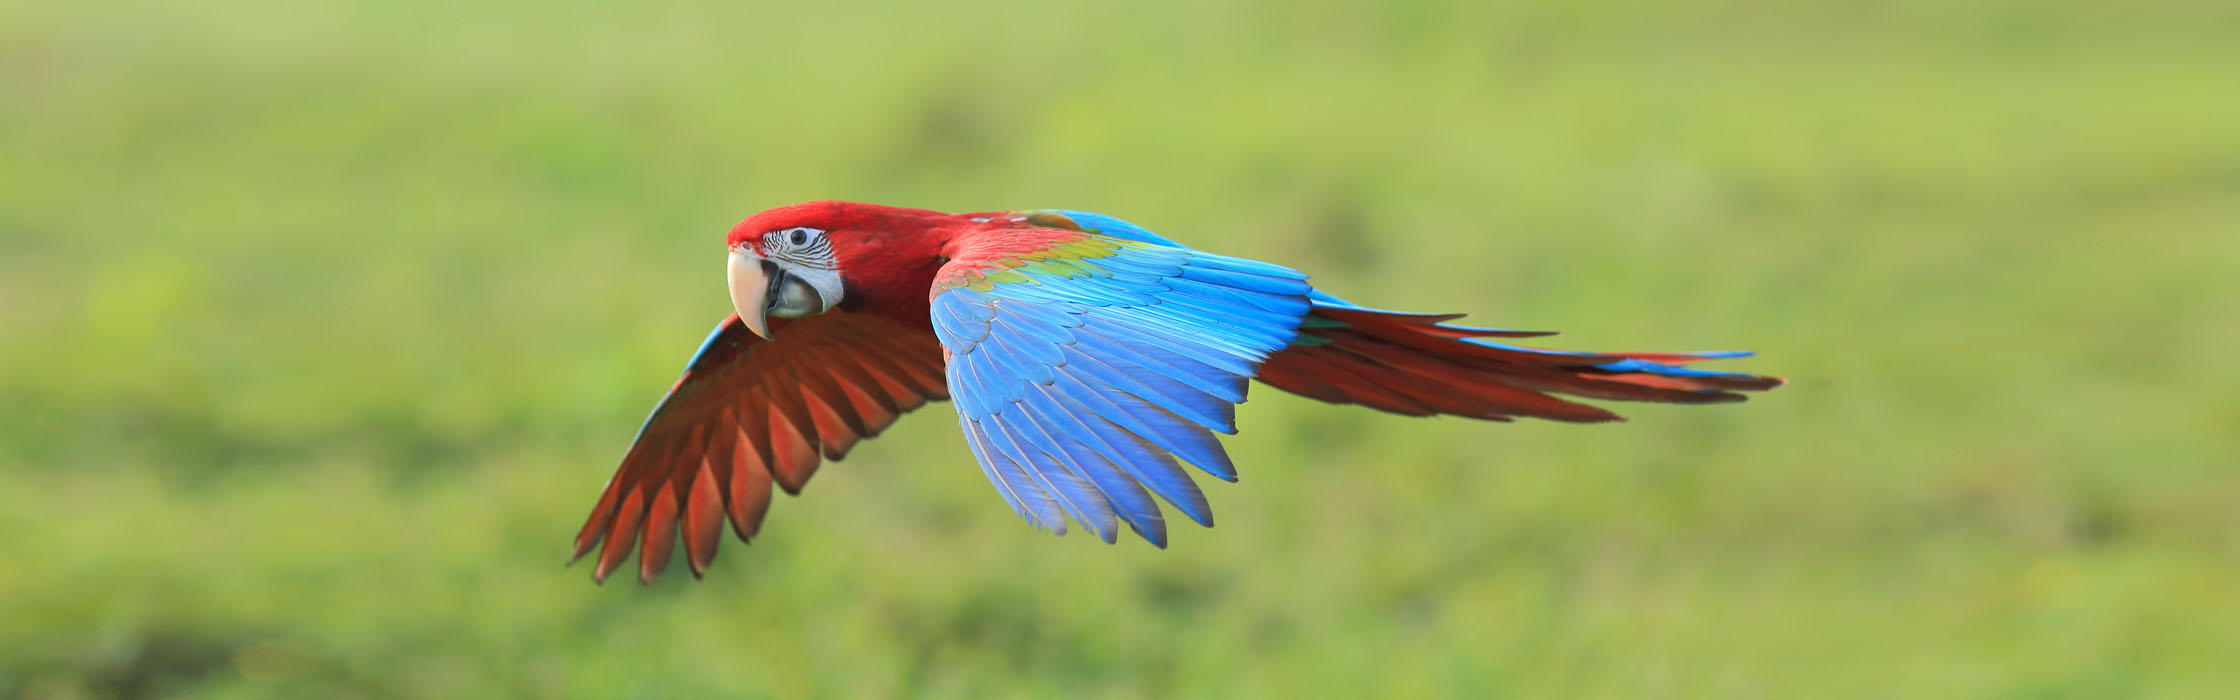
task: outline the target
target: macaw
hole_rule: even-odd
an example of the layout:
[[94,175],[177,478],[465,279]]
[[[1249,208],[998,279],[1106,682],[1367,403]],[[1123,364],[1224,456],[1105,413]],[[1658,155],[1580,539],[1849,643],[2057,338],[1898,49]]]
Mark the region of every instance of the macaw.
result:
[[951,400],[967,447],[1004,502],[1033,526],[1062,535],[1072,520],[1109,544],[1122,524],[1156,547],[1168,541],[1161,501],[1203,527],[1213,525],[1208,501],[1180,462],[1230,482],[1238,472],[1213,434],[1235,434],[1234,406],[1245,401],[1249,380],[1319,400],[1417,416],[1445,414],[1502,422],[1521,416],[1580,423],[1619,420],[1607,410],[1553,396],[1695,404],[1730,402],[1783,383],[1779,378],[1689,368],[1689,363],[1750,353],[1588,353],[1514,345],[1500,340],[1553,334],[1455,325],[1460,315],[1408,313],[1364,307],[1321,291],[1289,267],[1195,250],[1116,217],[1070,210],[953,213],[826,200],[755,213],[729,231],[725,261],[733,312],[715,327],[644,423],[573,543],[577,560],[605,542],[592,573],[602,583],[642,543],[637,576],[648,585],[667,567],[680,533],[692,574],[702,576],[715,556],[724,521],[743,543],[757,536],[775,486],[796,495],[823,461],[836,461],[907,412],[935,401]]

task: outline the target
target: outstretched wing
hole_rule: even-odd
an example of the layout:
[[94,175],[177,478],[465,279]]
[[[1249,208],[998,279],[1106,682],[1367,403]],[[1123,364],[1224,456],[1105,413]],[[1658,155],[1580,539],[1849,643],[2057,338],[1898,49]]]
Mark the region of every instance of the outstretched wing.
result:
[[755,535],[768,508],[772,481],[795,495],[823,460],[839,460],[857,441],[874,436],[907,411],[948,396],[941,378],[941,349],[932,337],[868,315],[829,313],[797,320],[772,319],[772,341],[755,336],[732,314],[711,333],[676,383],[652,412],[575,540],[576,559],[605,542],[592,575],[603,582],[642,541],[639,579],[649,584],[668,564],[680,527],[692,572],[699,577],[714,558],[725,517],[743,543]]
[[1309,306],[1306,276],[1281,266],[1069,230],[989,229],[957,243],[957,256],[942,268],[933,287],[932,320],[947,357],[947,383],[971,450],[998,491],[1019,514],[1038,527],[1062,534],[1068,516],[1110,543],[1120,521],[1162,548],[1166,532],[1156,495],[1199,523],[1211,526],[1210,507],[1192,480],[1176,465],[1176,456],[1224,480],[1235,480],[1234,468],[1212,433],[1234,433],[1234,413],[1261,361],[1291,343]]

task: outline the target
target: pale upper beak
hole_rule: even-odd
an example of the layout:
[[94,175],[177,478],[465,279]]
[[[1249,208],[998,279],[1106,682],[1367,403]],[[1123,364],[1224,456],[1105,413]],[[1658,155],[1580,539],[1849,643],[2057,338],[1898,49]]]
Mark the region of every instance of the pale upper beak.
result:
[[775,267],[762,257],[744,249],[733,249],[728,256],[727,273],[730,297],[739,318],[749,330],[766,339],[770,337],[766,315],[771,283],[775,279],[769,268]]

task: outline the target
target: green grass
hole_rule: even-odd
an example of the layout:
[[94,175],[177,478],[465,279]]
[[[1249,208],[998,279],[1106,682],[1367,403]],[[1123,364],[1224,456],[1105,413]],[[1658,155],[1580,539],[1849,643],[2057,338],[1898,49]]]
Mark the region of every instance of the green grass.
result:
[[[2240,52],[2232,3],[1580,3],[924,4],[880,9],[680,2],[634,5],[410,2],[0,3],[0,696],[1037,696],[2225,698],[2240,692],[2240,376]],[[717,240],[733,221],[770,206],[822,197],[961,210],[1057,206],[1108,211],[1207,249],[1290,264],[1365,304],[1472,313],[1488,325],[1564,329],[1567,348],[1762,350],[1734,367],[1790,376],[1793,385],[1739,407],[1630,406],[1626,425],[1489,424],[1390,417],[1259,391],[1229,444],[1245,480],[1210,486],[1221,527],[1177,531],[1171,550],[1034,534],[994,497],[938,406],[904,422],[775,507],[764,540],[727,548],[707,581],[597,587],[563,562],[569,538],[644,412],[722,313]]]

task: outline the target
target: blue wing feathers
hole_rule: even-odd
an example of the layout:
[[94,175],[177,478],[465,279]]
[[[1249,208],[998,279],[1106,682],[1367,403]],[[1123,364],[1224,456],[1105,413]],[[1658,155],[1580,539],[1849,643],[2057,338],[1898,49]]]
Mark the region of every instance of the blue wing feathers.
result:
[[976,286],[947,289],[932,300],[933,327],[948,352],[949,387],[972,450],[1005,501],[1036,527],[1062,532],[1068,517],[1110,542],[1120,521],[1147,540],[1164,547],[1166,534],[1159,498],[1200,524],[1212,524],[1209,503],[1177,458],[1223,480],[1236,480],[1236,470],[1214,434],[1235,432],[1234,412],[1259,364],[1296,338],[1301,320],[1312,307],[1304,275],[1279,266],[1165,246],[1171,243],[1104,216],[1078,222],[1096,228],[1116,226],[1115,237],[1156,246],[1122,245],[1105,257],[1027,256],[1004,264],[1015,274]]
[[[958,293],[971,290],[954,290],[934,300],[933,326],[939,341],[953,353],[969,353],[975,344],[984,339],[989,329],[987,323],[992,314]],[[975,316],[986,312],[989,316]]]
[[1172,279],[1167,282],[1169,289],[1221,303],[1243,306],[1287,317],[1303,315],[1312,308],[1310,304],[1296,297],[1280,296],[1263,293],[1245,293],[1199,281],[1187,279]]
[[[1204,521],[1207,517],[1204,497],[1183,471],[1163,452],[1148,448],[1139,439],[1114,432],[1114,426],[1094,416],[1084,416],[1055,398],[1048,388],[1029,393],[1023,405],[1037,422],[1059,439],[1069,440],[1087,455],[1101,459],[1106,472],[1099,482],[1137,483],[1171,503],[1195,520]],[[1154,502],[1136,503],[1129,497],[1131,505],[1124,512],[1141,512],[1146,518],[1163,519]],[[1160,536],[1154,543],[1164,546],[1164,526],[1130,522],[1148,536],[1147,527],[1154,527]],[[1099,486],[1109,492],[1115,490],[1128,491],[1123,485]],[[1113,479],[1122,472],[1133,479]]]
[[1147,259],[1134,256],[1114,256],[1110,258],[1099,258],[1096,264],[1119,271],[1127,271],[1162,280],[1179,276],[1184,270],[1183,260],[1178,259],[1172,260]]
[[1082,417],[1082,423],[1093,433],[1118,457],[1115,461],[1126,467],[1132,476],[1202,526],[1211,527],[1213,523],[1210,505],[1203,493],[1171,454],[1111,422],[1094,415]]
[[1300,278],[1282,277],[1272,277],[1261,274],[1237,272],[1213,266],[1214,256],[1192,257],[1190,265],[1183,268],[1180,273],[1181,278],[1224,287],[1248,290],[1265,294],[1292,297],[1304,295],[1310,287]]
[[982,467],[984,473],[997,490],[999,494],[1013,510],[1031,521],[1035,520],[1035,516],[1030,512],[1008,475],[1004,473],[996,461],[988,456],[972,419],[960,416],[960,430],[964,433],[969,447]]
[[953,356],[950,364],[952,373],[960,373],[966,378],[953,392],[961,409],[969,409],[969,416],[977,418],[992,415],[1008,400],[1007,395],[1011,385],[1000,381],[1000,376],[995,370],[989,354],[984,352],[975,352],[967,354]]
[[1069,347],[1067,373],[1071,378],[1091,380],[1092,388],[1107,387],[1123,395],[1146,402],[1171,415],[1184,416],[1205,427],[1233,432],[1233,428],[1225,428],[1218,416],[1207,414],[1203,408],[1190,406],[1186,398],[1178,398],[1148,386],[1145,382],[1158,382],[1147,372],[1140,380],[1129,372],[1097,360]]
[[1001,416],[1001,423],[1022,449],[1039,453],[1044,458],[1034,461],[1044,479],[1066,494],[1078,514],[1087,516],[1089,520],[1083,522],[1105,542],[1111,543],[1117,530],[1114,526],[1114,519],[1120,509],[1109,492],[1096,482],[1093,469],[1044,430],[1022,403],[1015,405]]
[[996,306],[1002,323],[991,326],[993,334],[1002,342],[1017,349],[1024,355],[1047,364],[1055,364],[1063,360],[1053,348],[1073,341],[1073,335],[1067,324],[1054,322],[1034,311],[1035,305],[1011,302],[999,302]]
[[1066,463],[1076,475],[1085,479],[1110,505],[1113,512],[1132,529],[1157,546],[1164,547],[1165,533],[1162,514],[1156,503],[1142,485],[1127,476],[1111,461],[1103,457],[1082,437],[1059,426],[1074,419],[1069,412],[1039,413],[1031,407],[1039,404],[1030,399],[1045,395],[1039,390],[1029,393],[1030,401],[1020,403],[1020,415],[1033,430],[1046,452]]
[[1228,465],[1226,456],[1203,430],[1140,400],[1108,388],[1103,389],[1081,382],[1069,382],[1052,385],[1065,397],[1149,443],[1178,456],[1221,478],[1234,481],[1233,467]]
[[943,298],[948,298],[954,304],[942,307],[945,314],[955,316],[961,321],[977,323],[983,325],[994,318],[995,312],[990,305],[991,299],[987,294],[969,289],[953,290],[954,297],[944,293]]
[[1058,464],[1031,448],[1013,424],[1012,409],[983,421],[981,427],[986,430],[995,448],[1023,468],[1023,472],[1077,522],[1090,529],[1102,540],[1112,541],[1112,517],[1108,508],[1083,484]]
[[965,418],[962,423],[969,445],[991,481],[1020,515],[1036,527],[1058,533],[1064,532],[1064,517],[1051,497],[1029,478],[1023,469],[1009,457],[994,448],[988,435],[977,420]]
[[1236,375],[1196,360],[1175,355],[1150,344],[1133,348],[1110,340],[1098,334],[1084,330],[1077,333],[1077,341],[1090,351],[1108,355],[1146,369],[1164,374],[1216,398],[1235,403],[1242,401],[1244,381]]
[[[1078,314],[1080,306],[1076,304],[1063,303],[1052,305],[1020,304],[1003,304],[1002,311],[1039,325],[1063,329],[1082,326],[1084,322]],[[1051,336],[1054,342],[1066,342],[1062,333]]]
[[[1053,364],[1038,358],[1025,357],[1027,350],[1024,343],[1006,342],[1004,331],[991,331],[990,339],[976,348],[976,354],[983,354],[992,360],[997,375],[1009,380],[1021,380],[1038,384],[1047,384],[1054,379]],[[1015,381],[1007,381],[1000,396],[1004,402],[1016,401],[1021,395],[1022,387]],[[1064,361],[1061,354],[1058,361]]]
[[[1211,349],[1192,343],[1149,342],[1137,345],[1137,350],[1161,357],[1174,357],[1194,362],[1205,367],[1209,377],[1216,376],[1231,378],[1240,385],[1256,371],[1256,362],[1253,358],[1243,357],[1216,349]],[[1079,335],[1094,335],[1100,338],[1111,336],[1113,332],[1100,327],[1085,330]]]
[[1071,340],[1071,334],[1052,329],[1052,333],[1059,333],[1062,340],[1052,341],[1035,338],[1036,333],[1024,332],[1017,318],[1003,318],[1003,323],[991,325],[990,339],[988,343],[1011,354],[1011,358],[1024,363],[1025,373],[1035,383],[1048,384],[1049,368],[1065,363],[1065,357],[1059,349],[1063,343]]
[[1249,376],[1268,353],[1238,341],[1223,337],[1219,330],[1193,333],[1167,329],[1155,321],[1144,321],[1116,314],[1098,318],[1096,324],[1090,328],[1093,332],[1117,338],[1123,337],[1160,345],[1201,358],[1209,364],[1223,365],[1219,358],[1227,358],[1230,363],[1242,366],[1236,373],[1242,376]]
[[[1223,400],[1170,378],[1153,372],[1141,372],[1130,375],[1147,388],[1168,398],[1173,402],[1189,409],[1189,413],[1185,416],[1207,429],[1226,434],[1234,434],[1234,402]],[[1184,415],[1169,408],[1170,412]]]
[[[1217,477],[1231,482],[1237,479],[1232,463],[1209,431],[1133,396],[1114,390],[1090,387],[1096,397],[1137,423],[1148,426],[1149,430],[1137,430],[1136,434]],[[1102,413],[1109,418],[1112,413]]]
[[[1199,298],[1186,295],[1173,295],[1163,299],[1163,305],[1182,307],[1184,313],[1223,326],[1227,332],[1255,346],[1281,348],[1288,344],[1296,335],[1296,320],[1234,307],[1225,307]],[[1279,325],[1288,321],[1290,325]]]
[[1097,321],[1101,324],[1123,327],[1144,339],[1180,345],[1192,345],[1229,354],[1257,365],[1271,352],[1262,345],[1227,328],[1210,326],[1193,328],[1172,323],[1169,317],[1153,313],[1138,313],[1144,309],[1128,309],[1099,315]]

